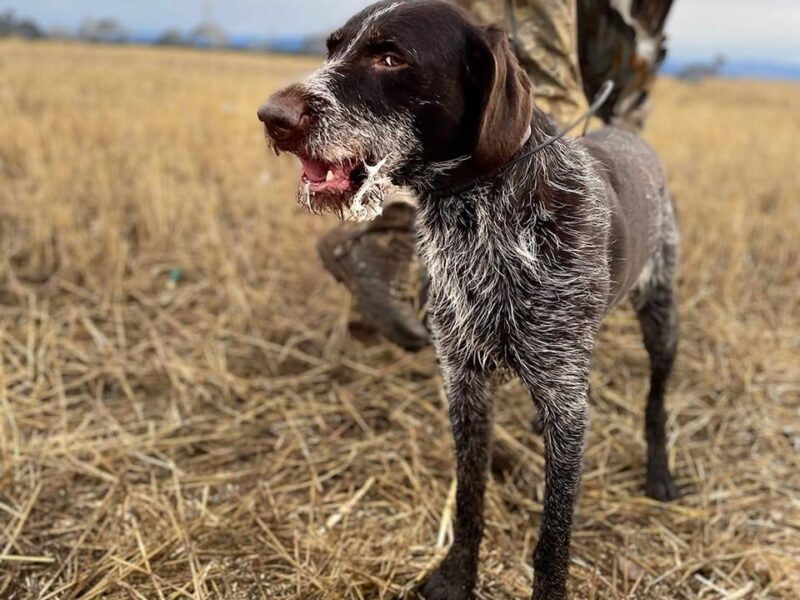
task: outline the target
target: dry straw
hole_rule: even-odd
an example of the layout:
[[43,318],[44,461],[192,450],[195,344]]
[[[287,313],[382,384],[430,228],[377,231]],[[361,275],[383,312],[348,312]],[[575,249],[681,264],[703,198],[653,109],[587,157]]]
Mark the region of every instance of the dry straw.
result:
[[[334,222],[305,214],[294,202],[297,167],[291,158],[268,155],[254,114],[267,93],[311,68],[313,61],[228,54],[3,42],[0,46],[0,595],[5,599],[394,599],[440,557],[451,534],[452,450],[432,351],[409,356],[382,343],[364,345],[346,337],[347,296],[321,271],[313,241]],[[636,323],[624,310],[604,326],[593,377],[593,417],[574,541],[571,585],[576,598],[739,599],[800,598],[800,278],[798,190],[800,186],[800,86],[712,81],[692,86],[666,81],[659,86],[648,134],[668,165],[683,227],[682,348],[670,400],[670,457],[685,497],[666,507],[643,498],[643,402],[647,369]],[[479,599],[527,598],[542,495],[542,443],[528,426],[533,407],[513,381],[497,389],[496,458],[488,496],[488,527]]]

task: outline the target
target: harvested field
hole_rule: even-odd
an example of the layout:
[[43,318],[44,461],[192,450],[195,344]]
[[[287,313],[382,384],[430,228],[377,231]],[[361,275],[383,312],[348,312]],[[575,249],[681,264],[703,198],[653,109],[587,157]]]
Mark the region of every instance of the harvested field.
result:
[[[412,356],[385,344],[364,345],[347,337],[348,297],[320,267],[313,244],[335,222],[306,214],[293,201],[297,167],[292,157],[268,155],[254,110],[268,93],[313,67],[313,59],[3,41],[0,54],[0,599],[182,599],[359,600],[396,598],[441,556],[448,539],[448,496],[453,480],[452,447],[432,350]],[[691,85],[662,81],[647,136],[666,161],[683,228],[681,299],[683,339],[670,397],[670,459],[685,496],[672,505],[660,505],[644,498],[643,418],[647,365],[636,322],[626,309],[608,319],[595,356],[592,425],[573,543],[572,590],[578,599],[797,599],[800,592],[800,85],[712,81]],[[542,442],[528,427],[533,408],[516,381],[497,389],[496,438],[504,463],[496,465],[487,496],[488,522],[479,599],[527,599],[542,496]]]

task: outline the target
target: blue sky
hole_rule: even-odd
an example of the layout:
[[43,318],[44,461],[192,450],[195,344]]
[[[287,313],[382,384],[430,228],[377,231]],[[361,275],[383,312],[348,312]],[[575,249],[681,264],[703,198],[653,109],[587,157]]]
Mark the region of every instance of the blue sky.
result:
[[[369,4],[370,0],[0,0],[0,9],[13,8],[19,15],[30,16],[48,27],[57,26],[74,28],[85,18],[110,16],[118,19],[135,32],[155,32],[171,27],[184,29],[209,18],[220,23],[229,33],[239,36],[277,37],[329,31],[358,9]],[[800,64],[800,0],[676,0],[668,27],[673,55],[680,57],[705,57],[721,52],[732,58],[768,60]]]

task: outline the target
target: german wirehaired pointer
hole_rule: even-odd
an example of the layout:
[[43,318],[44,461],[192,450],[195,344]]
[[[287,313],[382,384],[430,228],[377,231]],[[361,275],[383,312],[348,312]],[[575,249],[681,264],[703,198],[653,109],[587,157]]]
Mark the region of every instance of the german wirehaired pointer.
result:
[[577,139],[562,139],[529,156],[524,155],[556,132],[554,124],[533,105],[531,84],[510,49],[505,31],[477,26],[465,12],[441,0],[385,1],[367,7],[329,37],[327,62],[307,80],[278,92],[258,111],[274,148],[297,154],[304,168],[298,197],[311,210],[362,219],[378,214],[388,184],[409,186],[418,194],[418,243],[430,276],[430,321],[449,399],[449,411],[456,450],[458,486],[454,544],[442,563],[417,590],[427,600],[470,599],[476,583],[492,422],[492,401],[487,392],[487,378],[499,368],[518,374],[539,410],[546,451],[546,488],[540,533],[533,559],[535,600],[556,600],[566,598],[571,525],[579,486],[587,418],[588,380],[594,343],[603,316],[627,296],[636,307],[652,368],[645,427],[648,446],[646,493],[664,502],[678,495],[666,462],[664,391],[675,357],[678,337],[674,287],[677,245],[676,221],[661,166],[652,150],[634,135],[609,127]]

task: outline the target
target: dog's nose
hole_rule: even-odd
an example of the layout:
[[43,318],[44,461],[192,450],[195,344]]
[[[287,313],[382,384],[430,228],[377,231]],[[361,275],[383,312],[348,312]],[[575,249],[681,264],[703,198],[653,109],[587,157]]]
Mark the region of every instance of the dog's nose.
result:
[[300,134],[309,122],[309,117],[306,103],[300,95],[291,91],[281,91],[272,96],[258,111],[258,119],[264,123],[270,136],[277,141],[285,141]]

